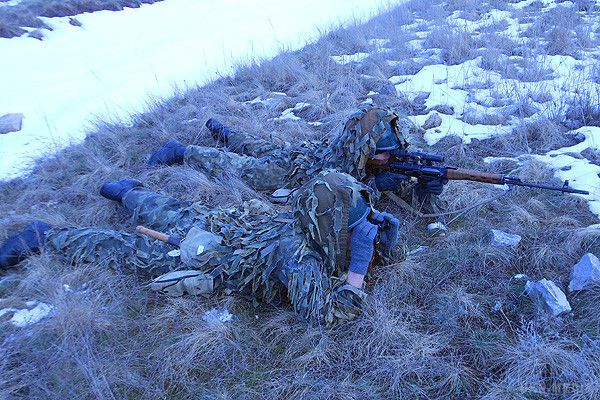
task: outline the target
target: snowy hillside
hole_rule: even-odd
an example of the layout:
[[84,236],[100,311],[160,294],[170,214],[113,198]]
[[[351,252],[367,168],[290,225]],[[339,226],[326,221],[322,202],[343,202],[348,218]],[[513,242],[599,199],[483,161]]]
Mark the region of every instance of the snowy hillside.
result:
[[363,21],[392,4],[399,4],[403,1],[307,1],[291,3],[270,0],[261,2],[259,7],[253,1],[227,1],[167,0],[117,12],[105,11],[83,14],[72,17],[41,18],[50,29],[37,29],[45,35],[43,41],[25,35],[15,38],[0,38],[0,88],[0,117],[9,113],[24,114],[22,128],[19,132],[0,135],[0,181],[16,177],[31,170],[35,160],[41,156],[52,154],[70,144],[80,142],[85,136],[85,131],[95,119],[127,121],[130,114],[143,112],[148,106],[177,92],[231,73],[240,65],[270,58],[283,50],[295,50],[317,38],[320,33],[351,23]]

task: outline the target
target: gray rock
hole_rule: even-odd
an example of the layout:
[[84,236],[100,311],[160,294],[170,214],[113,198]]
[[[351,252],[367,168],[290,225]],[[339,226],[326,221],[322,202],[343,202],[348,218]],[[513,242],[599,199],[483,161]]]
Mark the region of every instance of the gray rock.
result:
[[569,285],[569,292],[574,291],[583,290],[595,285],[600,284],[600,261],[593,253],[586,253],[573,268]]
[[599,161],[600,161],[600,149],[597,149],[589,148],[581,152],[581,155],[590,161],[594,162]]
[[78,20],[75,18],[71,17],[70,19],[69,17],[69,24],[77,27],[81,27],[82,25],[82,23]]
[[437,105],[431,108],[434,110],[440,113],[448,115],[453,115],[454,113],[454,107],[450,105],[445,104],[441,105]]
[[506,233],[500,230],[492,229],[491,232],[492,236],[491,245],[497,247],[516,247],[520,242],[522,238],[519,235]]
[[426,130],[439,127],[442,123],[442,119],[438,113],[437,112],[433,112],[427,119],[422,126],[422,128]]
[[534,299],[539,299],[543,301],[547,309],[553,316],[557,316],[561,314],[572,310],[564,292],[553,282],[546,279],[542,279],[536,282],[529,281],[525,286],[525,290],[530,297]]
[[28,33],[28,36],[39,40],[43,40],[44,36],[45,36],[43,31],[40,29],[36,29]]
[[0,117],[0,134],[5,134],[11,132],[16,132],[22,130],[22,121],[25,115],[18,113],[10,113],[4,115]]

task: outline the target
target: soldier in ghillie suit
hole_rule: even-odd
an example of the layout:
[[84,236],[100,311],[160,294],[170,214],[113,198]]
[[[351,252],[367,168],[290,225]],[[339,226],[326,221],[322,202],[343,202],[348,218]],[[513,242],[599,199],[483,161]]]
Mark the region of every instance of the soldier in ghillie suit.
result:
[[[407,139],[411,131],[417,128],[410,120],[400,117],[389,108],[374,107],[369,105],[361,108],[349,117],[340,134],[330,143],[305,141],[295,146],[287,143],[278,144],[244,133],[233,130],[213,119],[207,121],[206,126],[216,140],[225,145],[227,149],[190,145],[186,146],[172,138],[150,156],[148,166],[185,164],[210,176],[226,173],[231,173],[238,176],[256,191],[272,191],[282,188],[293,189],[298,187],[320,171],[327,168],[334,168],[341,172],[345,172],[374,189],[377,197],[380,191],[400,192],[406,197],[413,197],[423,202],[430,194],[439,195],[446,181],[439,179],[421,179],[413,185],[408,176],[388,172],[374,173],[370,171],[368,165],[370,160],[384,158],[395,150],[406,149],[409,145]],[[289,190],[276,192],[275,197],[280,193],[288,194]]]
[[152,240],[145,236],[97,228],[53,228],[42,222],[34,222],[21,232],[8,239],[0,248],[0,266],[8,267],[43,247],[66,257],[72,262],[89,262],[121,270],[131,270],[153,280],[150,285],[153,289],[172,295],[186,294],[207,296],[217,293],[241,292],[261,301],[277,304],[287,301],[301,317],[316,324],[328,325],[353,318],[359,313],[366,294],[363,290],[364,279],[371,261],[390,252],[397,242],[399,221],[389,214],[373,210],[371,203],[371,190],[346,174],[325,170],[300,188],[295,195],[291,213],[276,214],[250,204],[240,209],[222,209],[210,210],[200,204],[189,204],[144,189],[140,182],[128,179],[104,184],[101,190],[103,196],[120,203],[132,213],[134,218],[154,229],[166,232],[172,236],[184,237],[178,250],[166,243]]

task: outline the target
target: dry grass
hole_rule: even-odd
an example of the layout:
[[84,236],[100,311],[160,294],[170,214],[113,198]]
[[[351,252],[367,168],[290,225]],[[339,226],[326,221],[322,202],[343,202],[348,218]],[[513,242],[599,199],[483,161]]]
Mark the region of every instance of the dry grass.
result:
[[[209,299],[168,299],[150,292],[139,279],[85,264],[70,265],[58,254],[33,256],[0,279],[0,307],[15,306],[31,298],[56,306],[55,316],[22,330],[3,321],[0,336],[0,397],[9,399],[120,398],[169,399],[261,399],[284,398],[323,399],[353,398],[460,399],[472,398],[503,399],[597,398],[600,392],[600,321],[596,312],[600,295],[597,290],[570,296],[574,315],[553,319],[512,285],[511,276],[521,272],[535,279],[548,278],[566,287],[569,269],[585,251],[600,254],[600,230],[587,227],[594,219],[585,202],[575,197],[517,188],[490,202],[502,192],[491,185],[452,181],[441,197],[451,211],[482,203],[470,211],[445,218],[451,229],[442,236],[426,231],[425,223],[383,199],[379,207],[400,215],[403,223],[400,248],[393,264],[378,268],[362,318],[329,331],[305,325],[286,307],[254,306],[237,296]],[[185,143],[215,145],[202,124],[211,116],[239,129],[293,142],[335,135],[345,117],[371,90],[378,91],[395,72],[386,61],[416,56],[404,44],[414,36],[399,28],[418,15],[437,27],[440,37],[430,34],[430,43],[445,49],[448,64],[476,56],[479,41],[467,39],[466,32],[445,30],[441,21],[461,5],[474,16],[480,9],[479,2],[455,1],[446,7],[440,2],[414,1],[358,27],[350,27],[326,36],[301,51],[284,53],[274,59],[240,67],[234,77],[224,77],[203,87],[181,92],[169,100],[152,104],[147,113],[136,115],[132,127],[100,121],[84,142],[42,162],[29,177],[0,185],[0,240],[37,218],[59,226],[100,226],[129,231],[135,226],[122,209],[98,196],[97,188],[104,180],[130,176],[143,180],[148,188],[214,206],[235,206],[250,198],[263,197],[232,176],[218,182],[183,166],[146,170],[145,163],[150,152],[171,136]],[[512,157],[526,153],[540,153],[575,143],[557,121],[541,120],[525,122],[512,135],[464,145],[449,137],[433,148],[446,154],[448,162],[468,167],[515,174],[523,179],[553,181],[550,170],[534,161],[518,168],[514,161],[485,165],[481,158],[489,155]],[[329,56],[371,50],[368,39],[389,38],[392,51],[372,54],[364,64],[338,65]],[[268,121],[298,102],[312,103],[301,117],[324,124],[318,128],[296,121]],[[524,239],[516,249],[490,246],[491,228],[521,235]],[[201,318],[207,309],[226,306],[236,319],[228,324],[209,325]],[[416,113],[420,106],[388,93],[378,98],[402,112]],[[508,55],[512,44],[489,32],[485,35],[498,54]],[[527,116],[527,99],[516,106],[513,116]],[[256,97],[276,99],[267,105],[248,104]],[[420,246],[427,246],[421,252],[406,254]],[[288,96],[272,95],[283,90]]]

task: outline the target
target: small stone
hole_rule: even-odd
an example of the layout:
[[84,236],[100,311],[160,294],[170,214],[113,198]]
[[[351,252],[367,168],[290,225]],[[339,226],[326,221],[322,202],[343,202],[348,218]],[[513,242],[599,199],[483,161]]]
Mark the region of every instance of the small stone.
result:
[[439,127],[442,123],[442,119],[438,113],[437,112],[433,112],[427,119],[422,126],[422,128],[426,130]]
[[455,114],[454,113],[454,107],[446,104],[441,104],[443,105],[437,105],[431,108],[434,110],[442,114],[451,115]]
[[407,255],[413,255],[421,252],[428,249],[428,246],[419,246],[419,247],[413,250],[408,251]]
[[228,309],[225,307],[221,309],[212,308],[210,311],[206,311],[202,319],[209,324],[214,325],[219,323],[223,323],[232,321],[234,316],[229,313]]
[[437,230],[444,231],[448,230],[447,226],[441,222],[435,222],[427,225],[427,229],[431,231],[433,230]]
[[525,289],[528,295],[532,298],[540,298],[545,304],[547,309],[553,316],[557,316],[563,313],[571,311],[571,307],[565,295],[559,287],[553,282],[546,279],[541,279],[540,281],[534,282],[530,281],[525,285]]
[[0,134],[5,134],[11,132],[16,132],[22,130],[22,122],[24,115],[20,113],[10,113],[4,115],[0,117]]
[[600,261],[593,253],[586,253],[573,268],[569,285],[569,292],[587,289],[592,286],[600,284]]
[[492,236],[491,245],[497,247],[516,247],[520,242],[522,238],[519,235],[506,233],[500,230],[493,229],[491,230]]
[[29,32],[28,36],[39,40],[43,40],[44,36],[44,35],[43,31],[39,29],[32,30],[34,31]]
[[73,26],[80,27],[82,26],[82,23],[78,20],[76,18],[70,17],[69,20],[69,24]]
[[285,188],[281,188],[276,190],[272,193],[270,197],[270,201],[274,203],[279,203],[283,204],[287,203],[290,197],[293,192],[292,190]]

